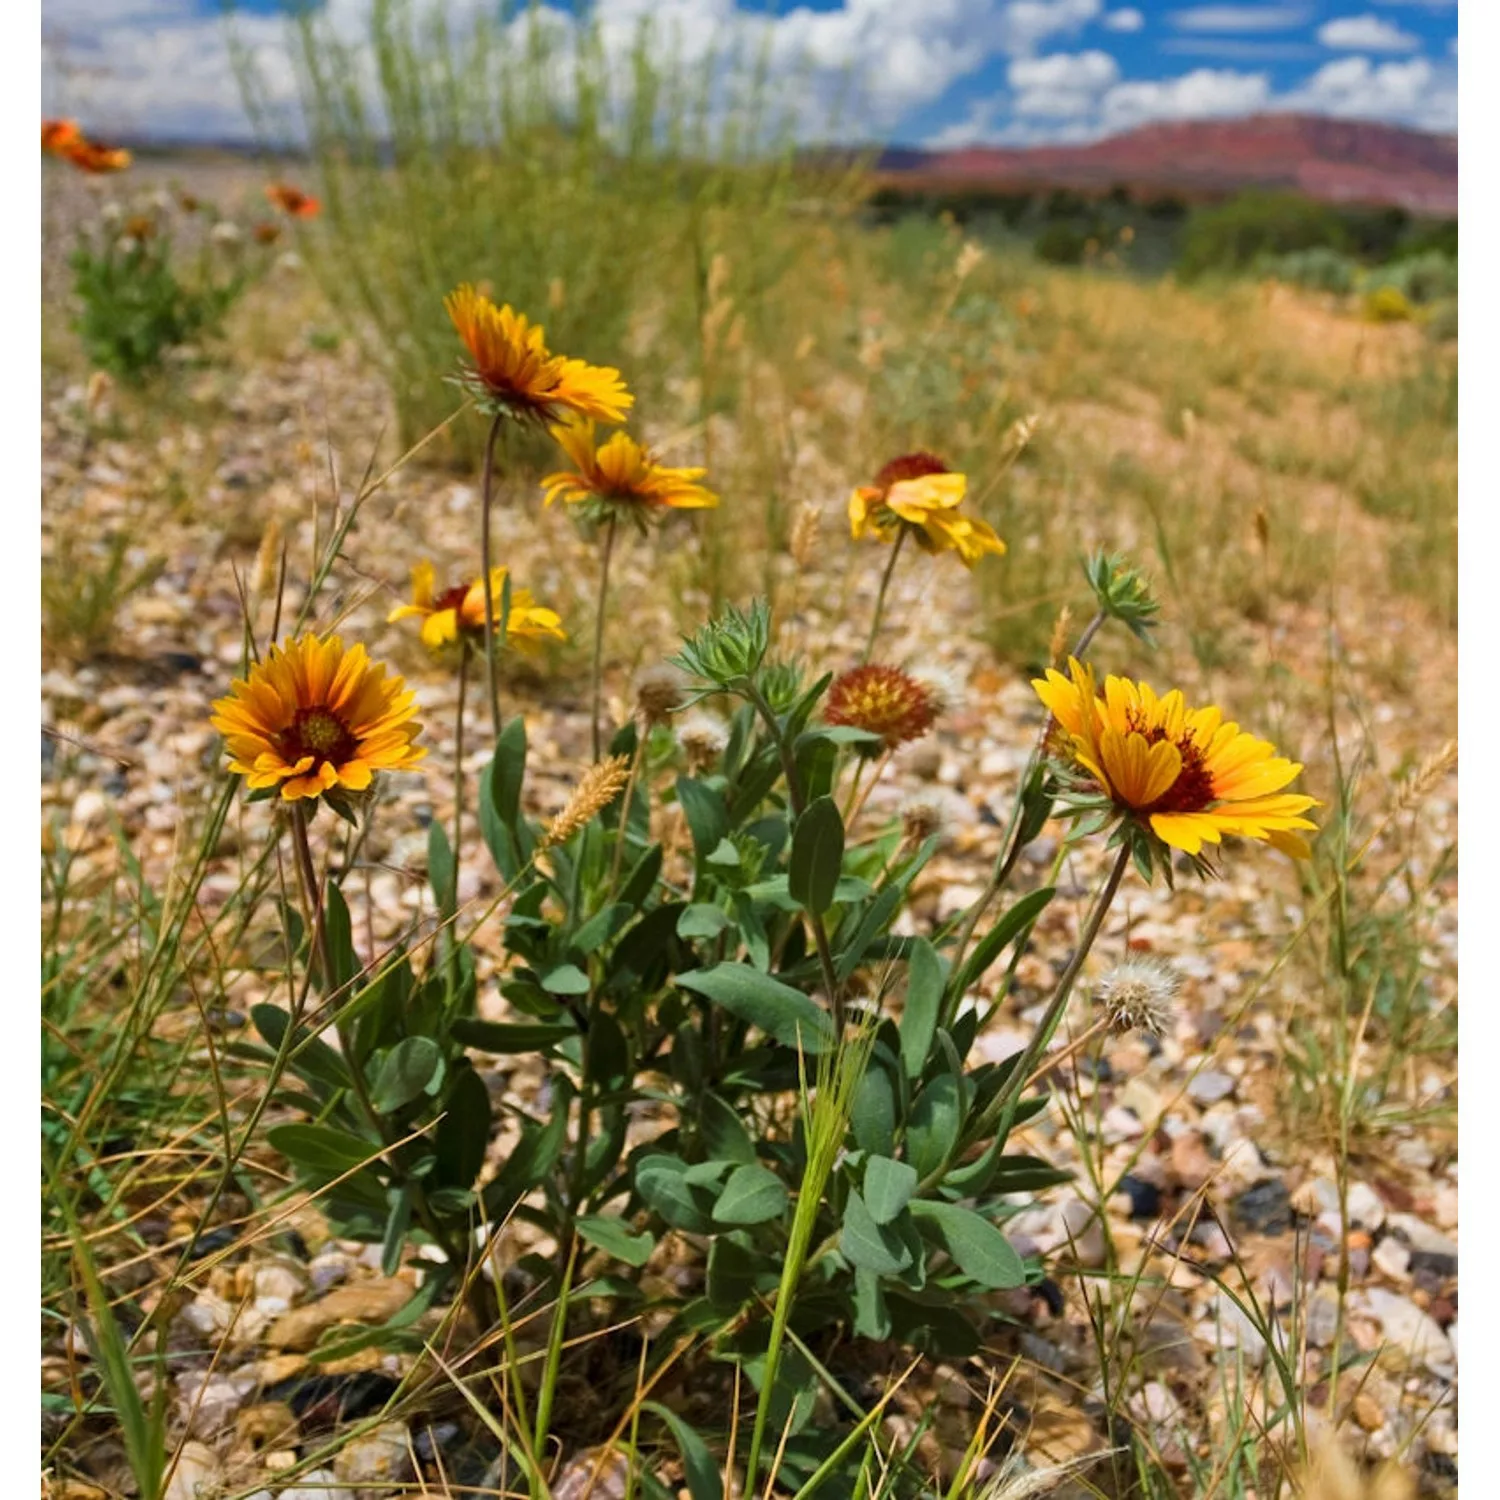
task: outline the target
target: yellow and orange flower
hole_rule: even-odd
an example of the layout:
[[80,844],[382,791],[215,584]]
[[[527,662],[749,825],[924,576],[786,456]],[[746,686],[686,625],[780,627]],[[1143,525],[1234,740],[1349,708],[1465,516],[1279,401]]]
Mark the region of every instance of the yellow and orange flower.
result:
[[516,418],[550,423],[571,413],[608,422],[620,422],[634,401],[617,370],[553,354],[546,347],[544,330],[507,306],[499,307],[470,284],[463,284],[445,299],[444,305],[472,360],[463,377],[465,384],[492,405]]
[[1278,755],[1271,744],[1242,731],[1214,705],[1191,711],[1179,689],[1159,697],[1147,684],[1113,676],[1106,677],[1103,698],[1097,695],[1093,670],[1070,657],[1068,677],[1053,669],[1032,684],[1066,737],[1068,757],[1110,798],[1119,813],[1148,828],[1162,843],[1194,856],[1226,835],[1266,841],[1283,852],[1305,859],[1311,851],[1299,831],[1317,827],[1303,815],[1318,804],[1312,797],[1285,792],[1303,766]]
[[938,716],[938,706],[928,688],[916,678],[894,666],[871,663],[854,668],[833,678],[824,707],[824,718],[831,724],[856,728],[880,737],[886,750],[894,750],[899,744],[920,738],[931,729]]
[[[412,569],[412,602],[390,611],[388,623],[408,618],[421,618],[421,639],[431,652],[439,653],[463,640],[482,646],[485,623],[485,606],[483,578],[436,592],[433,564],[422,561]],[[512,588],[504,632],[505,640],[526,649],[542,639],[567,639],[558,614],[535,603],[529,590]],[[501,567],[491,569],[491,591],[497,618],[500,611],[508,569]]]
[[275,206],[293,217],[310,218],[318,214],[321,207],[320,200],[286,183],[271,183],[264,188],[266,198]]
[[100,175],[126,170],[134,159],[127,149],[111,147],[85,139],[79,136],[60,149],[62,153],[76,168],[92,175]]
[[706,471],[702,468],[670,467],[659,464],[650,452],[622,431],[614,434],[601,445],[596,445],[594,421],[575,417],[551,427],[552,434],[575,467],[543,478],[546,506],[559,498],[568,503],[592,502],[630,512],[639,520],[664,510],[712,508],[719,504],[719,496],[699,483]]
[[385,667],[371,662],[362,644],[346,651],[341,640],[308,634],[272,647],[265,659],[252,665],[247,679],[233,681],[229,695],[214,702],[211,723],[225,737],[231,771],[244,776],[251,791],[278,788],[282,799],[316,798],[337,788],[357,793],[368,789],[376,772],[411,769],[427,752],[412,743],[420,732],[414,695],[399,676],[388,675]]
[[907,533],[929,554],[952,549],[970,569],[984,554],[1004,555],[1006,545],[986,522],[958,512],[968,488],[965,475],[949,471],[943,461],[931,453],[917,452],[896,458],[879,470],[873,485],[856,488],[850,497],[849,514],[853,539],[871,534],[888,543]]
[[49,119],[42,122],[41,131],[41,145],[43,150],[55,154],[62,154],[71,146],[82,140],[82,134],[76,122],[70,119]]

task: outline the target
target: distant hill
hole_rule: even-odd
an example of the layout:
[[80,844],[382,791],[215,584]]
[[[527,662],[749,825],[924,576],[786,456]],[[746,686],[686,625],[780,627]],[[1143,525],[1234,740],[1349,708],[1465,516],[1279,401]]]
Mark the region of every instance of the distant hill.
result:
[[1418,214],[1453,216],[1457,214],[1457,138],[1377,123],[1295,114],[1269,114],[1230,120],[1202,120],[1152,124],[1086,145],[1019,148],[975,147],[943,151],[891,148],[878,159],[877,173],[893,185],[992,187],[998,190],[1064,187],[1086,192],[1126,186],[1138,196],[1174,192],[1188,196],[1219,195],[1250,187],[1293,190],[1324,201],[1398,206]]

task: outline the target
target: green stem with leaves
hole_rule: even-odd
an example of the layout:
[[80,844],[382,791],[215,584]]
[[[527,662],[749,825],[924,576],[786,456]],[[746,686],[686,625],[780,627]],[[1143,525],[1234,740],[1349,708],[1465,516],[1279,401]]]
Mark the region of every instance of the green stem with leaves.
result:
[[486,439],[482,476],[481,509],[481,562],[485,617],[485,642],[486,674],[494,741],[498,747],[502,725],[499,698],[497,620],[492,578],[491,543],[491,520],[495,474],[495,450],[505,416],[502,410],[495,413]]

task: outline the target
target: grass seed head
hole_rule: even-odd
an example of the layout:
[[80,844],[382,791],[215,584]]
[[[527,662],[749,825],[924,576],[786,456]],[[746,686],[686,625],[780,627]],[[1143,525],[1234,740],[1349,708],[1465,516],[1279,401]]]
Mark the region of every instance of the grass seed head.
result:
[[592,766],[584,773],[565,807],[545,825],[539,846],[543,850],[566,841],[583,828],[621,793],[628,779],[630,762],[629,757],[621,755],[608,757]]

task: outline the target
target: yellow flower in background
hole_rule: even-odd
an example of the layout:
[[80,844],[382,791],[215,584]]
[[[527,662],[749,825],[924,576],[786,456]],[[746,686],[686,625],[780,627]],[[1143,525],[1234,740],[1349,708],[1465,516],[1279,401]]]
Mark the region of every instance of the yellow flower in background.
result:
[[465,383],[493,405],[518,418],[549,422],[573,413],[610,422],[620,422],[634,401],[617,370],[549,353],[542,328],[507,306],[499,307],[472,286],[465,283],[448,296],[443,303],[473,362],[465,374]]
[[414,694],[382,665],[371,662],[362,644],[346,651],[338,636],[323,640],[311,633],[272,647],[265,659],[252,665],[247,679],[233,681],[229,695],[214,702],[211,723],[226,739],[231,771],[244,776],[251,791],[279,787],[282,799],[315,798],[338,787],[357,793],[369,787],[376,772],[411,769],[427,752],[412,743],[419,732]]
[[971,567],[984,554],[1004,555],[1006,545],[986,522],[960,513],[959,509],[966,495],[967,481],[965,475],[949,471],[943,461],[930,453],[918,452],[895,458],[878,472],[874,485],[856,488],[850,497],[849,514],[853,539],[871,535],[891,543],[900,535],[909,534],[928,553],[954,550],[966,567]]
[[1242,731],[1214,705],[1190,711],[1179,689],[1160,697],[1145,683],[1107,676],[1103,699],[1097,695],[1093,670],[1069,657],[1069,677],[1051,669],[1032,685],[1067,737],[1069,757],[1112,799],[1118,811],[1149,827],[1159,840],[1192,856],[1228,835],[1262,840],[1295,857],[1307,858],[1310,850],[1298,831],[1316,827],[1303,815],[1318,804],[1313,797],[1283,791],[1304,768],[1276,754],[1273,745]]
[[[462,637],[482,647],[485,623],[485,602],[483,578],[435,592],[435,573],[431,562],[421,562],[412,568],[412,602],[390,611],[388,623],[410,618],[421,618],[421,640],[435,654],[458,643]],[[504,631],[505,639],[525,648],[544,638],[566,640],[558,614],[536,604],[529,590],[512,588]],[[509,569],[501,567],[491,569],[491,592],[495,604],[497,634],[500,626],[499,616]]]
[[593,421],[575,418],[551,427],[552,434],[574,465],[574,470],[551,474],[543,480],[546,506],[561,497],[567,503],[592,502],[633,512],[640,518],[667,509],[713,508],[719,504],[719,497],[698,482],[706,471],[700,468],[672,468],[657,463],[651,453],[623,432],[616,433],[601,445],[596,445]]

